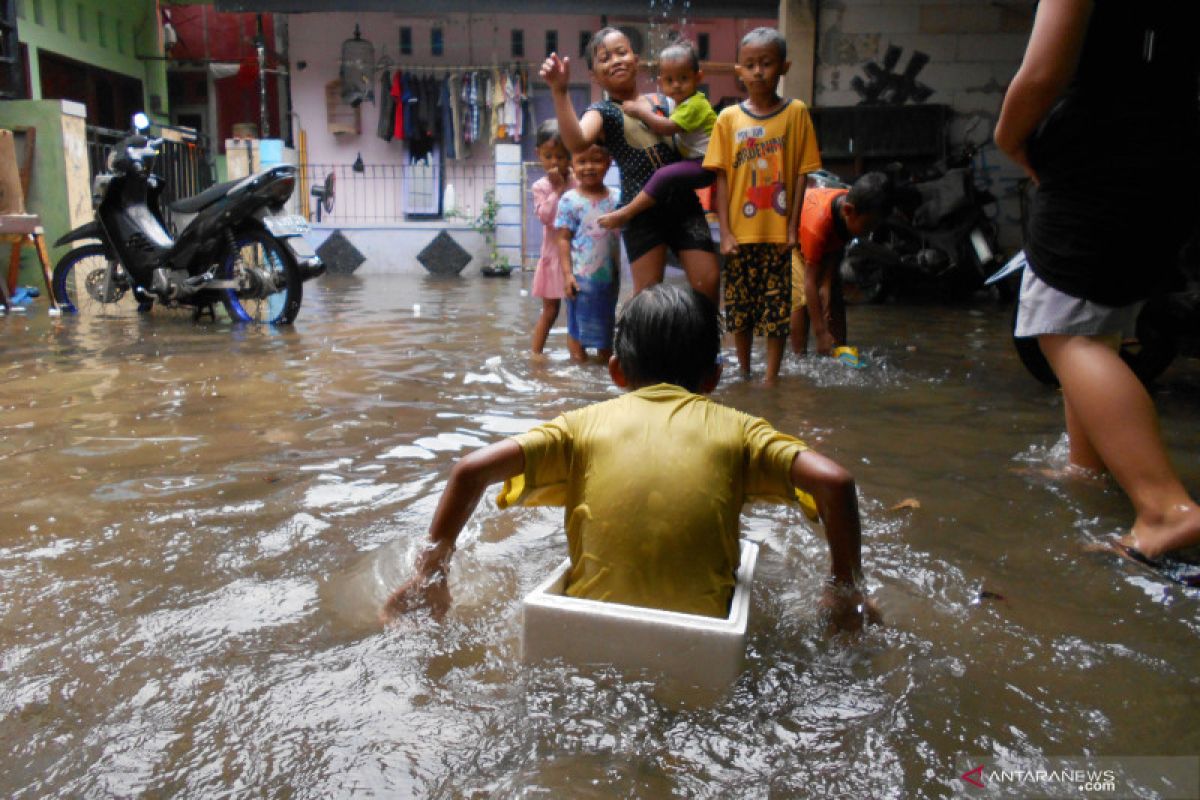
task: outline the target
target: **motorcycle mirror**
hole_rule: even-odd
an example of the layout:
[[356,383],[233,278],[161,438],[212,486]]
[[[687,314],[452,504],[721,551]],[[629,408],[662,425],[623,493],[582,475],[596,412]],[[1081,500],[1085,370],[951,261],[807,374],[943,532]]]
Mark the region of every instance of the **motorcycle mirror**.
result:
[[150,120],[144,112],[138,112],[133,116],[132,120],[135,130],[140,131],[148,130],[150,126]]

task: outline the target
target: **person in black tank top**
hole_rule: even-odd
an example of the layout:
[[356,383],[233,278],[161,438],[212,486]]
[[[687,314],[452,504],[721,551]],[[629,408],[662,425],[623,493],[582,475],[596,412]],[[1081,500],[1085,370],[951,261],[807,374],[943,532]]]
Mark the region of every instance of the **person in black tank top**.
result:
[[1200,543],[1200,508],[1183,487],[1168,458],[1151,397],[1113,347],[1147,298],[1172,271],[1180,248],[1195,223],[1198,157],[1197,52],[1193,42],[1192,3],[1169,0],[1040,0],[1026,55],[1006,94],[995,134],[996,145],[1023,167],[1037,185],[1026,246],[1030,267],[1023,280],[1017,335],[1035,335],[1062,386],[1072,466],[1110,471],[1133,503],[1136,516],[1131,530],[1115,547],[1151,558]]
[[[654,135],[643,123],[624,114],[617,103],[638,98],[637,83],[638,58],[626,36],[615,28],[604,28],[594,36],[588,48],[588,62],[596,82],[612,99],[591,105],[578,120],[567,93],[570,59],[553,53],[544,61],[540,73],[551,89],[562,139],[570,151],[577,152],[596,142],[603,142],[617,163],[621,173],[622,203],[635,196],[657,167],[680,159],[668,139]],[[718,303],[719,271],[714,242],[695,193],[683,193],[635,217],[623,232],[635,292],[662,281],[668,247],[677,254],[692,287]]]

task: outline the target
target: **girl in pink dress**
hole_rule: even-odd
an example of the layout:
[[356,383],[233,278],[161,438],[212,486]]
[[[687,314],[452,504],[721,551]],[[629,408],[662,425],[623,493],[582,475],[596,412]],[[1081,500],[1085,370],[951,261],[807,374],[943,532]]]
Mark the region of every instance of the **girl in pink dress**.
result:
[[536,151],[547,175],[533,183],[532,190],[535,211],[543,226],[543,237],[540,255],[532,285],[533,296],[542,298],[542,310],[532,335],[532,351],[536,354],[542,353],[548,335],[559,314],[564,289],[563,277],[557,245],[557,234],[553,227],[560,198],[564,192],[575,187],[575,182],[570,172],[570,156],[560,138],[556,120],[548,120],[539,126],[536,137]]

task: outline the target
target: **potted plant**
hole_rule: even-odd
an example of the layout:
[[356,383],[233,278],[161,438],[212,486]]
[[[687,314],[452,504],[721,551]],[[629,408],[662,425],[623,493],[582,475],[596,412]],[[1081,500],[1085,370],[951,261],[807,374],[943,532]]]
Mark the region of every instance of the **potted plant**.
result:
[[491,277],[507,277],[515,267],[509,263],[507,257],[499,254],[496,242],[496,220],[500,205],[496,200],[494,190],[489,190],[484,193],[482,209],[472,224],[472,228],[484,236],[485,242],[486,262],[481,269],[483,275]]

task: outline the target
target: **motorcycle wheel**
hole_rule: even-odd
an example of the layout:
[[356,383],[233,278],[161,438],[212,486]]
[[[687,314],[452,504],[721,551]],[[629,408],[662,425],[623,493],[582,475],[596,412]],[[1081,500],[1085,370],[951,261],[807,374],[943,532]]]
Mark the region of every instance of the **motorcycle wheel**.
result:
[[275,275],[282,274],[284,281],[280,290],[264,298],[240,298],[235,290],[227,289],[220,292],[222,301],[230,318],[235,321],[280,325],[291,324],[299,313],[302,297],[302,281],[298,269],[286,247],[266,232],[252,229],[236,233],[235,251],[227,254],[220,268],[220,278],[233,279],[240,264],[263,269]]
[[[1147,387],[1165,371],[1178,352],[1178,340],[1165,315],[1163,298],[1159,297],[1148,302],[1139,314],[1136,324],[1137,340],[1121,343],[1120,356],[1140,380]],[[1035,338],[1020,338],[1013,336],[1013,342],[1019,358],[1030,374],[1043,384],[1057,387],[1059,383]],[[1011,323],[1015,332],[1019,304],[1014,306]]]
[[[114,287],[107,296],[98,296],[102,290],[98,287],[111,267],[103,245],[97,244],[88,244],[69,251],[57,262],[52,275],[53,291],[64,313],[91,312],[101,310],[116,311],[128,292],[128,286]],[[89,281],[94,290],[89,292]]]

